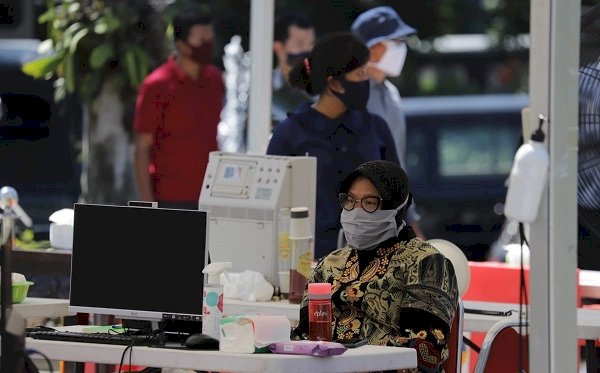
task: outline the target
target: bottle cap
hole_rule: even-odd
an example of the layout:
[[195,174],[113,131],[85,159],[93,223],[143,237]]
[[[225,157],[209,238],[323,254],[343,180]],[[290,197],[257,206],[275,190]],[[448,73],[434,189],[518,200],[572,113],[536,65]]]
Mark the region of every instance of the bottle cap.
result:
[[328,299],[331,297],[332,285],[329,283],[308,283],[308,295],[310,299]]
[[295,207],[291,209],[291,218],[297,219],[302,218],[308,218],[308,208],[306,207]]
[[543,123],[545,121],[545,117],[541,114],[537,117],[539,121],[538,128],[531,136],[531,140],[534,141],[543,143],[545,139],[545,135],[542,129]]
[[292,207],[291,210],[291,217],[289,235],[290,239],[307,239],[312,238],[310,223],[310,221],[308,218],[308,207]]

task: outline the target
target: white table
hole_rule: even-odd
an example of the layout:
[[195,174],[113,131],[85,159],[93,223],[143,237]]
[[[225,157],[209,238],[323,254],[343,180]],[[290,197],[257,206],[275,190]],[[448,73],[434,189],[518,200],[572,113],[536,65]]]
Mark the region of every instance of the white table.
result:
[[[317,357],[294,355],[272,354],[241,354],[216,351],[187,350],[144,347],[134,347],[131,360],[132,364],[155,367],[236,372],[309,372],[313,373],[407,369],[417,367],[416,351],[411,348],[404,348],[366,345],[353,349],[348,349],[344,354],[331,357]],[[61,360],[82,362],[86,361],[107,364],[119,364],[124,350],[127,346],[41,340],[26,338],[26,347],[39,351],[52,360]],[[129,363],[129,353],[126,353],[124,362]]]
[[600,299],[600,271],[585,270],[581,270],[579,274],[579,283],[580,297],[587,298]]
[[[595,348],[595,341],[600,340],[600,310],[577,308],[577,339],[586,339],[586,363],[588,372],[596,372],[598,363],[596,359]],[[470,313],[465,313],[464,317],[463,330],[466,332],[482,332],[486,333],[495,323],[501,320],[518,320],[518,312],[514,312],[509,316],[489,316]],[[465,308],[481,309],[499,311],[515,310],[518,311],[519,305],[515,304],[484,302],[472,302],[464,301]]]
[[17,304],[13,304],[13,309],[17,312],[24,318],[47,317],[49,318],[73,315],[76,313],[69,312],[68,308],[69,304],[69,299],[40,298],[28,297],[22,302]]

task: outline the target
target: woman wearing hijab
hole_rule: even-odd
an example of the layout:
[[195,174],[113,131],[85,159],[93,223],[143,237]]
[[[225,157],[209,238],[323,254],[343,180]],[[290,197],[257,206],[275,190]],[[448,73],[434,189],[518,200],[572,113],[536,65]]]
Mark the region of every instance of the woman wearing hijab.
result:
[[267,150],[267,154],[295,156],[311,155],[317,157],[317,179],[315,245],[315,258],[321,258],[337,248],[340,206],[335,200],[337,189],[344,176],[363,162],[383,159],[398,163],[398,159],[393,138],[386,123],[381,117],[369,113],[365,110],[369,95],[369,82],[366,67],[369,57],[369,51],[365,44],[356,35],[346,32],[337,32],[325,36],[318,41],[308,57],[295,66],[289,77],[290,83],[305,90],[310,95],[320,95],[315,103],[305,103],[276,126]]
[[[417,350],[418,372],[443,372],[442,364],[448,356],[446,341],[454,316],[458,300],[457,282],[451,262],[430,245],[419,239],[404,220],[412,199],[406,174],[397,164],[386,161],[371,161],[362,164],[348,175],[341,184],[338,199],[342,209],[340,220],[348,245],[331,253],[317,264],[308,282],[327,282],[332,284],[333,322],[333,340],[357,338],[367,339],[369,344],[412,347]],[[308,334],[308,299],[305,291],[300,313],[300,321],[296,334]]]

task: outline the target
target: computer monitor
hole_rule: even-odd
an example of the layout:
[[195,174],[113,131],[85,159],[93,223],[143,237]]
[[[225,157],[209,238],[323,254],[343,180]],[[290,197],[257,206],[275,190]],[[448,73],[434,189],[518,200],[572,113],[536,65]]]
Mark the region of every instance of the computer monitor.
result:
[[206,238],[207,232],[207,215],[206,211],[84,204],[75,204],[70,297],[70,311],[112,315],[126,319],[135,319],[155,321],[166,320],[179,320],[200,321],[202,313],[203,281],[204,277],[202,271],[207,262]]

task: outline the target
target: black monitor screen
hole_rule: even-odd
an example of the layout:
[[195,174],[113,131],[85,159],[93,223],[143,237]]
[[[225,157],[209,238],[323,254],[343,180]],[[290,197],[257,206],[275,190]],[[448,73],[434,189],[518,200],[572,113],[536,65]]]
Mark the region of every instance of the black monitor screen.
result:
[[128,318],[159,319],[165,314],[174,315],[202,315],[203,269],[206,262],[205,248],[207,215],[204,211],[80,204],[75,204],[75,209],[71,279],[70,307],[72,311],[115,315]]

